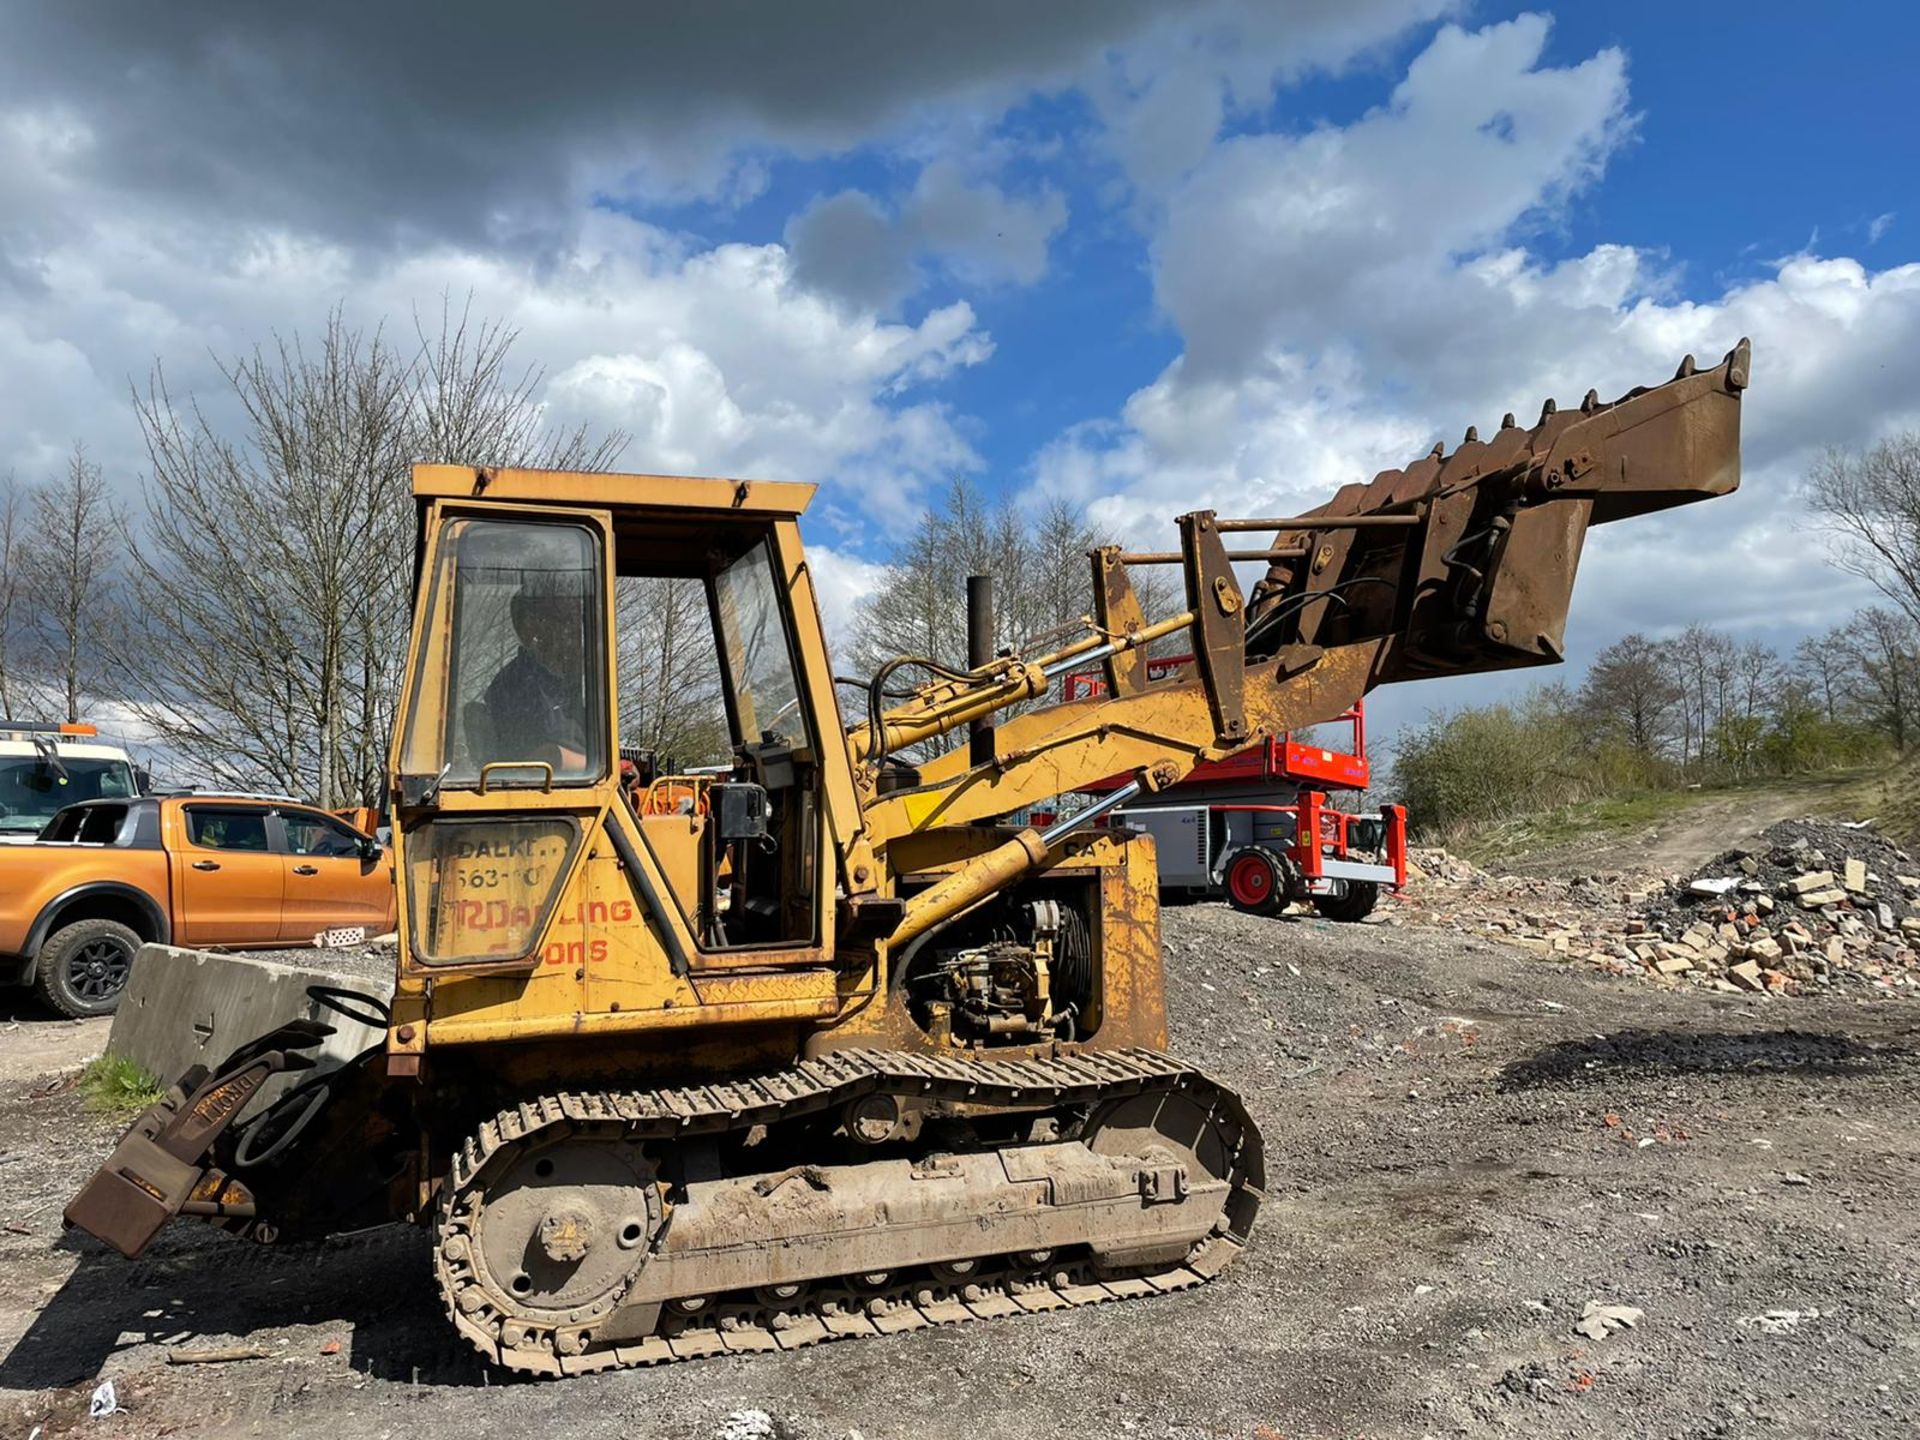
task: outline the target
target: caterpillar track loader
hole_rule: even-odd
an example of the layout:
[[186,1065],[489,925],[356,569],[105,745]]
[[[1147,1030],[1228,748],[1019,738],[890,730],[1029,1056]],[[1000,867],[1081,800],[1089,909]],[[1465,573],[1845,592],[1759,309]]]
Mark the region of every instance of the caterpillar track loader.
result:
[[[553,1376],[1083,1305],[1200,1285],[1247,1245],[1267,1179],[1261,1138],[1240,1097],[1168,1051],[1152,841],[1099,817],[1259,738],[1339,717],[1374,685],[1556,662],[1586,528],[1733,491],[1747,343],[1717,365],[1622,397],[1499,427],[1286,519],[1182,515],[1173,552],[1095,551],[1084,634],[1041,655],[1005,653],[976,664],[902,655],[864,682],[864,713],[842,715],[798,525],[812,488],[797,484],[422,466],[414,474],[422,548],[409,663],[390,766],[401,936],[392,1004],[316,991],[386,1032],[359,1060],[251,1105],[266,1080],[305,1065],[327,1026],[298,1021],[182,1078],[135,1125],[68,1208],[66,1220],[134,1256],[177,1214],[271,1244],[403,1218],[430,1231],[433,1275],[453,1326],[491,1362]],[[702,774],[651,774],[620,759],[617,586],[643,575],[698,587],[720,661],[732,759]],[[1023,808],[1116,774],[1127,778],[1088,810],[1043,832],[1002,821]],[[1179,567],[1185,608],[1149,622],[1130,578],[1144,564]],[[1099,665],[1107,682],[1098,696],[1046,704],[1062,676]],[[1178,633],[1192,661],[1150,678],[1146,647]],[[941,752],[942,738],[1024,702],[1021,712]],[[1247,592],[1235,566],[1267,567]]]

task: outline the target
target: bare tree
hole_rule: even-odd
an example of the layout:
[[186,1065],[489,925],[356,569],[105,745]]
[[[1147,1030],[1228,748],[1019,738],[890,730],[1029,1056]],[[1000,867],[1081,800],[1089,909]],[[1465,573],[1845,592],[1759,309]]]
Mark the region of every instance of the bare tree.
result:
[[132,560],[133,620],[117,656],[133,709],[184,767],[220,785],[268,785],[336,804],[378,801],[404,653],[414,533],[408,466],[414,460],[591,468],[607,465],[625,440],[548,430],[534,401],[540,372],[509,370],[514,333],[446,306],[436,334],[416,320],[416,344],[398,349],[379,331],[353,330],[336,311],[311,347],[296,335],[223,366],[224,379],[245,420],[240,435],[226,435],[191,396],[176,402],[159,368],[135,402],[152,466]]
[[1682,766],[1704,762],[1708,738],[1717,724],[1724,707],[1726,693],[1731,684],[1733,643],[1727,636],[1703,625],[1691,625],[1663,647],[1673,681],[1680,692],[1681,756]]
[[1920,719],[1920,626],[1904,613],[1877,607],[1861,611],[1843,634],[1839,646],[1852,665],[1851,694],[1869,722],[1888,736],[1898,750],[1905,751]]
[[1809,502],[1824,521],[1833,543],[1832,560],[1838,568],[1866,579],[1912,620],[1920,624],[1920,432],[1906,431],[1882,440],[1861,455],[1838,449],[1828,451],[1809,476]]
[[[895,552],[886,584],[862,605],[855,624],[853,664],[865,672],[898,655],[913,654],[957,665],[966,656],[965,581],[970,574],[987,574],[995,578],[996,646],[1020,652],[1038,648],[1089,613],[1092,604],[1089,551],[1108,541],[1077,508],[1062,500],[1049,501],[1031,515],[1008,503],[989,505],[969,482],[956,479],[937,508],[927,510],[913,535]],[[1152,571],[1135,576],[1144,607],[1152,614],[1165,605],[1172,592]]]
[[1733,693],[1732,702],[1737,708],[1742,718],[1750,721],[1761,719],[1768,708],[1774,692],[1782,680],[1782,668],[1778,657],[1771,648],[1758,641],[1750,641],[1736,647],[1732,655],[1731,666]]
[[25,497],[10,471],[0,485],[0,717],[10,721],[16,718],[16,698],[20,690],[20,680],[13,665],[16,655],[16,628],[24,628],[28,620],[23,604],[26,588],[23,570],[25,526],[24,521]]
[[966,655],[965,580],[969,574],[990,574],[996,579],[996,644],[1012,648],[1023,640],[1036,608],[1025,580],[1023,526],[1007,507],[990,507],[973,484],[958,478],[949,488],[939,509],[929,509],[893,559],[886,583],[861,606],[854,629],[853,665],[867,673],[894,656],[905,654],[931,658],[950,665],[962,664]]
[[686,577],[622,577],[616,586],[616,624],[618,639],[619,704],[623,743],[653,752],[659,761],[681,767],[715,763],[727,757],[730,740],[717,653],[704,585]]
[[1819,636],[1809,636],[1798,642],[1793,657],[1793,671],[1817,702],[1824,720],[1830,725],[1838,721],[1850,668],[1840,648],[1845,632],[1837,627]]
[[120,547],[118,518],[101,468],[86,459],[84,447],[76,442],[62,476],[32,491],[27,509],[30,534],[17,541],[24,584],[31,597],[32,656],[37,668],[51,680],[69,723],[81,719],[83,699],[103,672],[115,614],[113,566]]
[[1659,754],[1671,733],[1671,717],[1683,694],[1672,676],[1669,658],[1665,648],[1636,631],[1599,652],[1581,690],[1581,707],[1597,724],[1615,733],[1639,754],[1651,758]]

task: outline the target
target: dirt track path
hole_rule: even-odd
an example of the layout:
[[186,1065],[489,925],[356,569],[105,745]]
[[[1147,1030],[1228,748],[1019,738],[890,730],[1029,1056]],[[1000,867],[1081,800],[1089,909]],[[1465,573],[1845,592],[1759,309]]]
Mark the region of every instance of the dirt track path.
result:
[[1661,875],[1689,872],[1718,853],[1754,840],[1769,826],[1781,820],[1831,814],[1838,797],[1856,777],[1836,776],[1780,785],[1703,794],[1696,802],[1655,823],[1625,835],[1589,837],[1573,844],[1542,848],[1522,858],[1498,862],[1493,868],[1514,873],[1546,875],[1586,872],[1641,871]]
[[[88,1437],[306,1435],[472,1440],[475,1435],[847,1437],[1232,1436],[1912,1435],[1920,1418],[1920,1130],[1920,1001],[1831,998],[1806,1002],[1661,991],[1439,931],[1265,922],[1204,905],[1169,912],[1166,925],[1175,1047],[1240,1089],[1267,1135],[1271,1194],[1247,1257],[1204,1291],[1085,1310],[551,1384],[501,1384],[448,1337],[415,1236],[395,1229],[308,1250],[260,1251],[178,1226],[137,1266],[58,1233],[59,1206],[103,1152],[109,1131],[71,1095],[0,1083],[0,1434]],[[1644,1309],[1639,1328],[1594,1343],[1571,1329],[1589,1299]],[[273,1358],[225,1366],[167,1367],[167,1347],[260,1343]],[[105,1374],[131,1412],[99,1424],[84,1419],[87,1392]]]

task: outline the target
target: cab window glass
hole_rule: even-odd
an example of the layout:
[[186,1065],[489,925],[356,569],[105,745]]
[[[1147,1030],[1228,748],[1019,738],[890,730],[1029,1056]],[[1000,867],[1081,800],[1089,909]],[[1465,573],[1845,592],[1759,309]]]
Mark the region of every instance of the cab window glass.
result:
[[[460,518],[448,522],[442,531],[428,624],[449,629],[444,637],[430,632],[421,663],[444,668],[443,676],[415,676],[415,710],[409,717],[402,762],[409,773],[445,774],[444,785],[474,785],[490,765],[489,785],[543,783],[549,766],[556,783],[595,781],[607,770],[606,652],[602,621],[604,590],[594,532],[574,524]],[[431,690],[444,696],[444,705],[418,703]]]
[[362,841],[360,837],[344,825],[325,817],[305,812],[283,812],[281,816],[285,830],[288,851],[295,855],[327,858],[359,856]]
[[84,801],[128,797],[136,793],[130,768],[125,761],[37,755],[30,757],[0,758],[0,833],[30,834],[37,831],[61,808]]
[[192,807],[187,810],[187,824],[190,842],[202,848],[236,851],[267,852],[269,848],[265,811]]
[[714,596],[734,700],[740,744],[776,743],[795,747],[806,742],[806,724],[769,548],[763,540],[719,573],[715,581]]

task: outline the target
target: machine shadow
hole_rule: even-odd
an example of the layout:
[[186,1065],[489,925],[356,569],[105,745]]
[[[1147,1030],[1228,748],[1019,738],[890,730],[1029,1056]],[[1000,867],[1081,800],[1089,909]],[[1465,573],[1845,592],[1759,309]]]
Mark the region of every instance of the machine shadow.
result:
[[36,1391],[68,1387],[94,1378],[115,1354],[142,1345],[195,1348],[252,1340],[277,1353],[275,1332],[286,1327],[318,1327],[327,1333],[311,1341],[314,1354],[328,1339],[340,1342],[343,1359],[362,1375],[406,1383],[462,1388],[508,1383],[508,1376],[484,1374],[481,1359],[451,1334],[428,1279],[426,1238],[397,1225],[346,1239],[269,1251],[218,1235],[131,1263],[90,1239],[66,1237],[60,1246],[80,1252],[79,1264],[0,1365],[0,1390]]
[[1670,1075],[1812,1075],[1845,1078],[1912,1064],[1920,1057],[1909,1043],[1870,1043],[1845,1035],[1788,1029],[1744,1032],[1632,1029],[1562,1041],[1506,1065],[1498,1076],[1498,1090],[1507,1092],[1554,1087],[1572,1087]]

